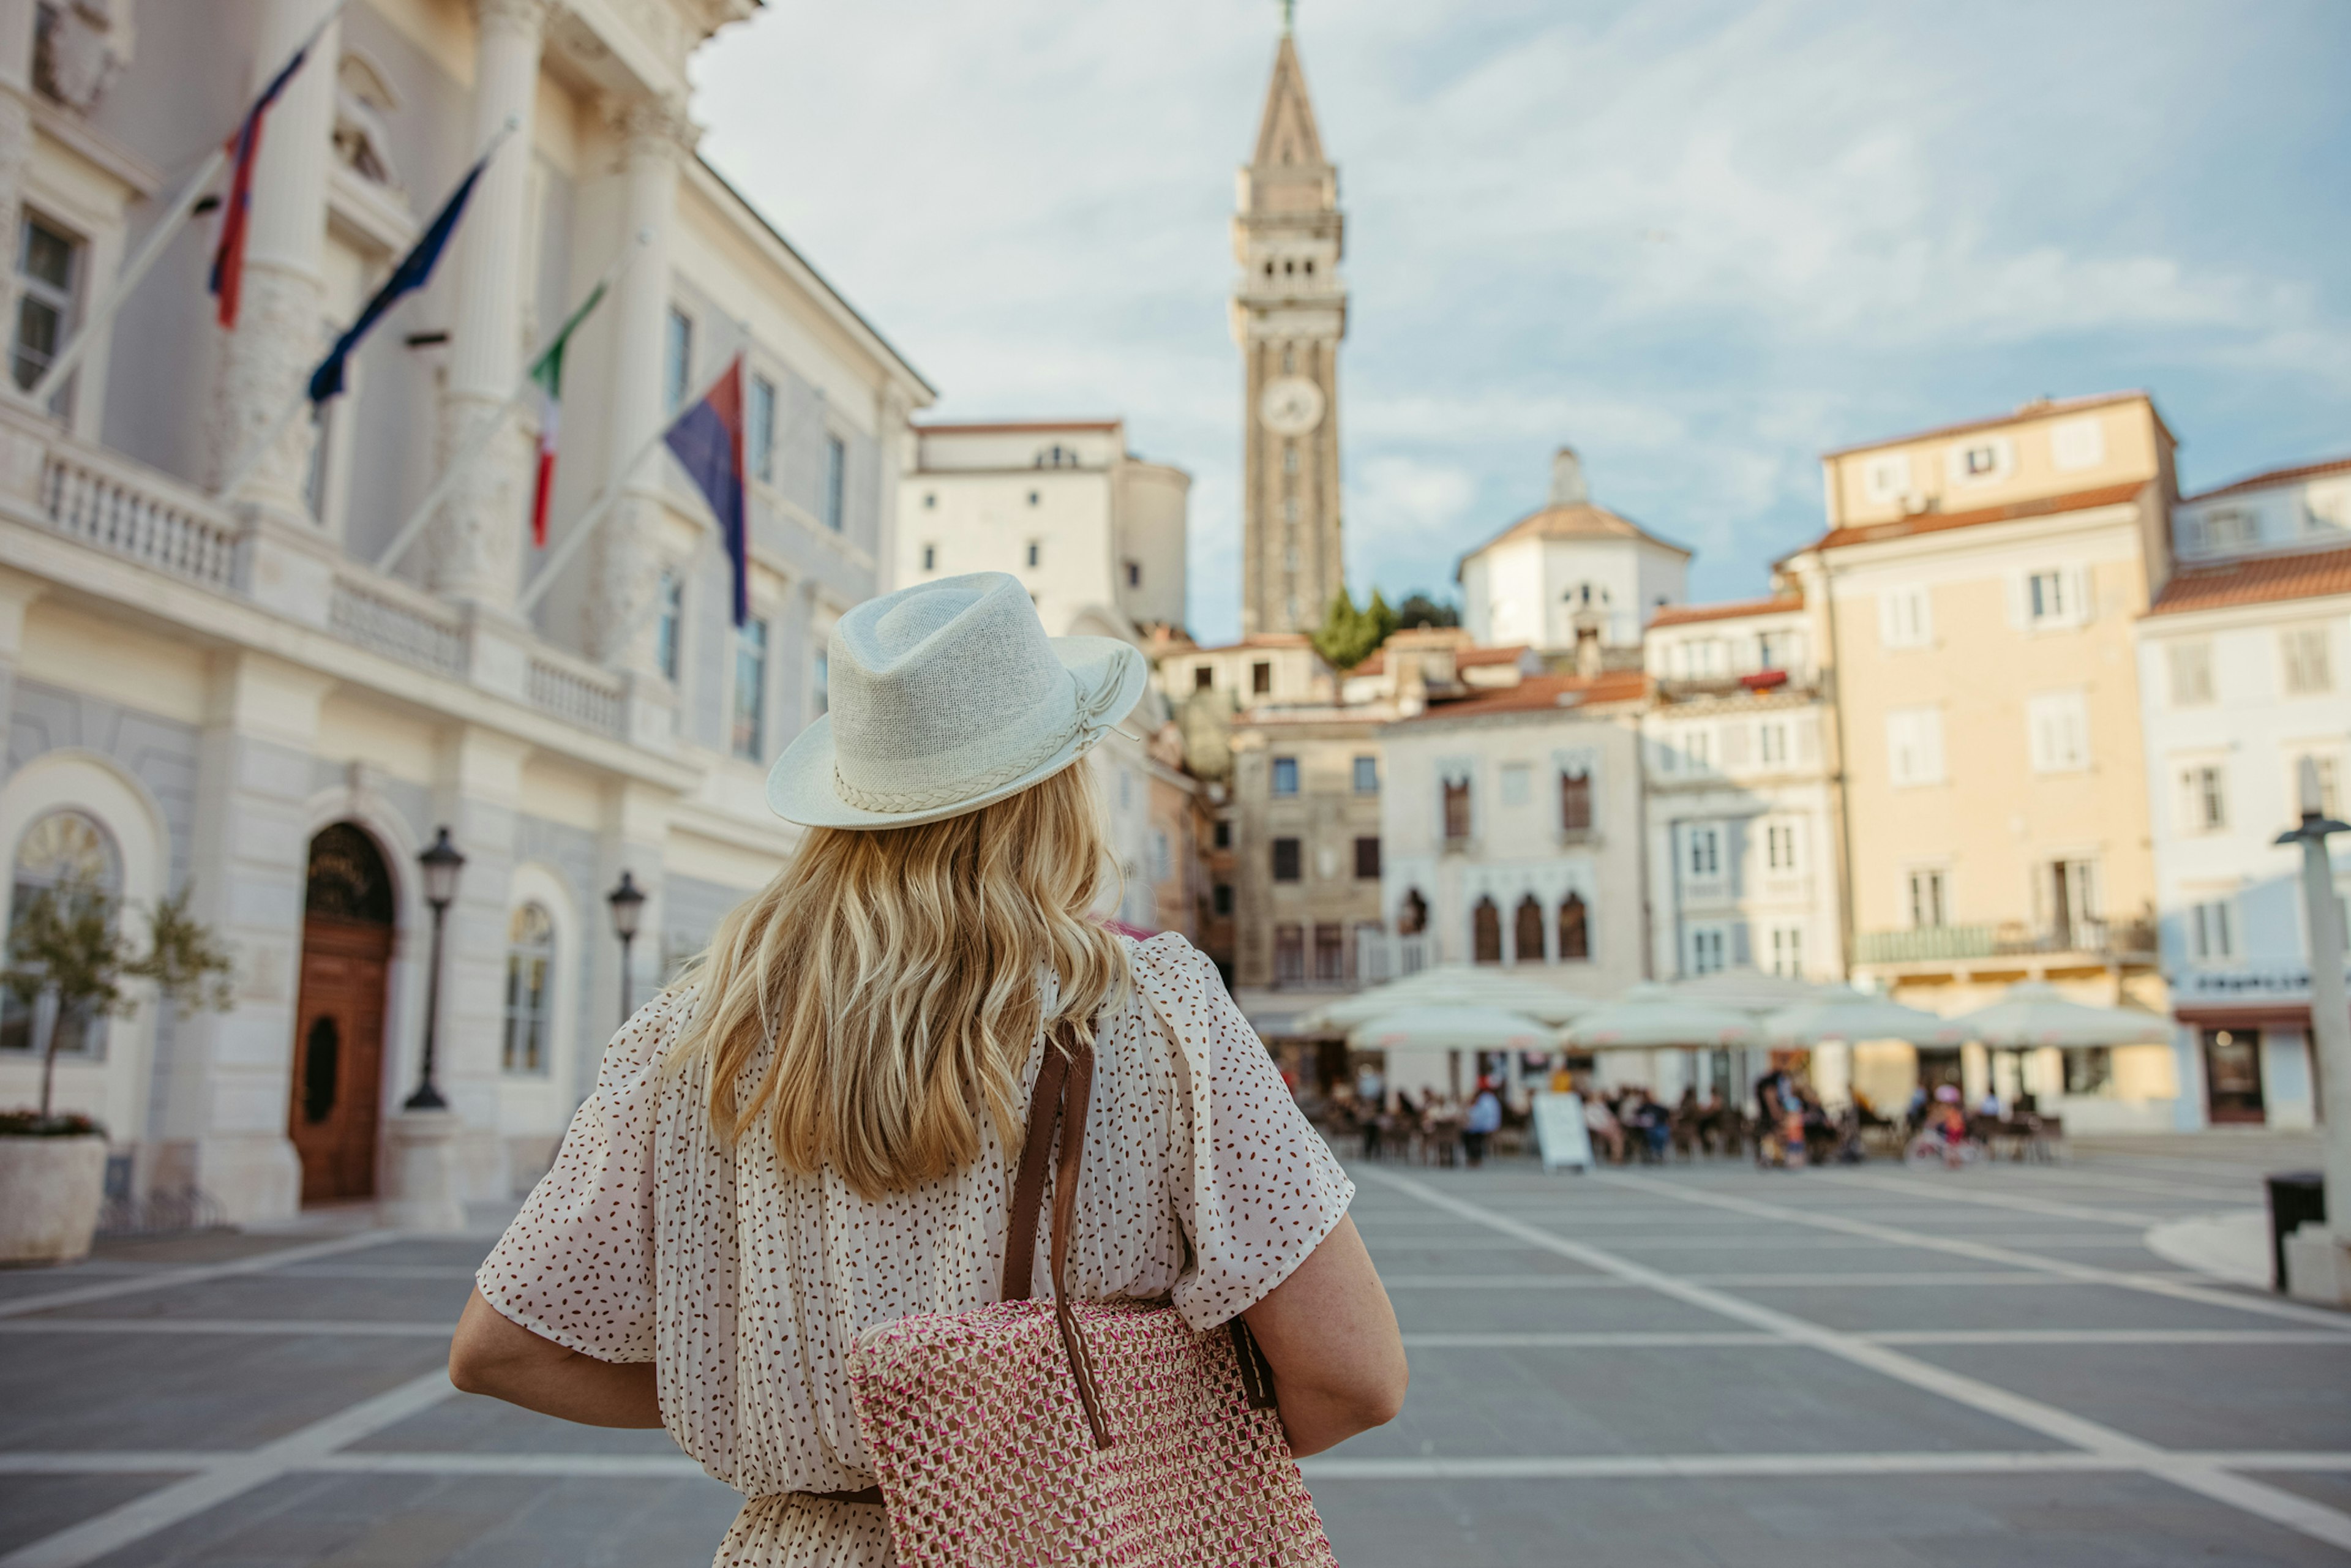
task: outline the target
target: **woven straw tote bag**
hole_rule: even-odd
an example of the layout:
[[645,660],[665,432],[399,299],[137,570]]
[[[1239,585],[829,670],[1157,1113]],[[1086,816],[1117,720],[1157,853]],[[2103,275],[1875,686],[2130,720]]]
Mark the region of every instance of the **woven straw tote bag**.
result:
[[[1092,1047],[1065,1032],[1041,1063],[1014,1190],[1000,1304],[962,1313],[914,1315],[870,1329],[851,1354],[848,1368],[862,1439],[884,1494],[894,1555],[907,1568],[999,1568],[1102,1564],[1127,1568],[1337,1568],[1275,1410],[1270,1369],[1238,1316],[1228,1326],[1196,1333],[1170,1305],[1071,1302],[1063,1283],[1092,1076]],[[1055,1300],[1049,1305],[1029,1300],[1038,1217],[1057,1115],[1064,1125],[1055,1175],[1050,1267]]]

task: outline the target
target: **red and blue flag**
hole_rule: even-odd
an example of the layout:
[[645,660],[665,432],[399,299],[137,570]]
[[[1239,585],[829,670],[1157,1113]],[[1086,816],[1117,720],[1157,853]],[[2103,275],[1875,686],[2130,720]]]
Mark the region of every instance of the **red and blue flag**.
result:
[[665,433],[665,444],[704,496],[717,520],[732,569],[731,620],[737,629],[745,624],[748,612],[748,552],[741,355],[737,355],[701,400],[680,414]]
[[307,42],[261,91],[228,142],[234,160],[232,177],[207,287],[217,299],[217,320],[223,329],[233,329],[238,317],[246,242],[249,225],[252,175],[257,154],[266,114],[306,60],[309,47]]

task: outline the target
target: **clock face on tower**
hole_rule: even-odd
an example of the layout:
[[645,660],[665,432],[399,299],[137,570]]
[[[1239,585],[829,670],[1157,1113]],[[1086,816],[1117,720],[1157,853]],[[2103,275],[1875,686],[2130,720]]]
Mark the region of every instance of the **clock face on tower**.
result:
[[1259,412],[1262,425],[1278,435],[1295,436],[1313,430],[1322,421],[1324,412],[1324,399],[1321,388],[1311,381],[1291,375],[1271,381],[1262,390]]

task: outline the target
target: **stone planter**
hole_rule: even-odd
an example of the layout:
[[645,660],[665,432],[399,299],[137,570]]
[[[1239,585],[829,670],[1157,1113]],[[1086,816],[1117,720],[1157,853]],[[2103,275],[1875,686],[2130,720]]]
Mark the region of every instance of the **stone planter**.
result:
[[0,1263],[66,1263],[85,1258],[89,1251],[103,1200],[109,1144],[103,1136],[0,1136]]

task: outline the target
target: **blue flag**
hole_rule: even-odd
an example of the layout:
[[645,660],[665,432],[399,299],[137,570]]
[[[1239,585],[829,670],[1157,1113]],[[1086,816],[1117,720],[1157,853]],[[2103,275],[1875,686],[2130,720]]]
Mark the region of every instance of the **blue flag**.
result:
[[733,571],[731,607],[733,625],[740,629],[747,618],[747,528],[744,456],[742,363],[739,354],[701,401],[683,412],[668,429],[664,440],[705,497],[717,519]]
[[406,295],[421,287],[429,280],[491,154],[486,154],[471,168],[426,231],[313,371],[308,382],[308,397],[315,405],[322,403],[344,391],[347,360],[362,338]]

